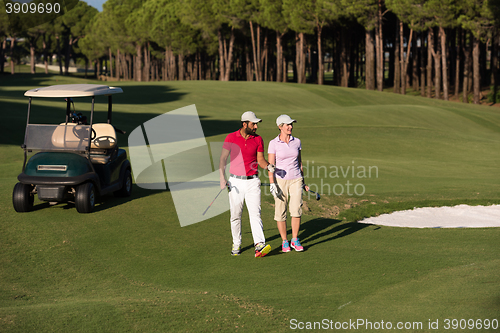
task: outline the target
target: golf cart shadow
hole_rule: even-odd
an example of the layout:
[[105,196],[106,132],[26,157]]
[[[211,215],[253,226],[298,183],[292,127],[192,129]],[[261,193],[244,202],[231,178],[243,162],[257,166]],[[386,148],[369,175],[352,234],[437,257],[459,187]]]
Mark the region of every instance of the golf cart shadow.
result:
[[[298,236],[305,252],[317,245],[340,238],[348,236],[369,226],[368,224],[363,224],[355,222],[343,222],[343,220],[323,218],[316,218],[301,224],[299,234]],[[271,251],[268,255],[273,255],[282,254],[281,249],[281,245]],[[269,237],[268,241],[277,239],[281,239],[279,234]],[[290,229],[288,233],[290,234]]]
[[[104,196],[99,196],[96,200],[95,207],[92,213],[95,213],[103,211],[126,204],[127,203],[136,199],[148,196],[155,193],[146,193],[148,192],[153,192],[144,190],[137,186],[138,185],[133,184],[132,187],[133,190],[131,196],[127,197],[118,197],[111,194],[108,194]],[[51,203],[51,202],[35,200],[33,207],[31,212],[46,209],[53,207],[59,207],[65,210],[75,210],[75,205],[74,201],[55,202]]]

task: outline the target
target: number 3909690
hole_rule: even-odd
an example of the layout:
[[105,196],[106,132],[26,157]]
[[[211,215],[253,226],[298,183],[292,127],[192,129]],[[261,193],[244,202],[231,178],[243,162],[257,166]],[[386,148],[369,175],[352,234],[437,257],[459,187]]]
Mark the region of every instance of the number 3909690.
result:
[[499,321],[496,319],[491,320],[489,319],[483,319],[485,320],[477,319],[478,320],[471,319],[467,320],[463,319],[460,320],[456,319],[444,319],[444,329],[451,329],[455,330],[459,328],[463,330],[468,328],[469,329],[474,329],[478,330],[483,329],[487,329],[487,330],[491,328],[495,330],[499,328]]
[[18,14],[18,13],[29,14],[27,13],[34,14],[39,14],[48,13],[46,14],[55,13],[59,13],[61,9],[60,3],[37,3],[39,4],[33,3],[19,3],[6,3],[6,13],[9,14],[13,13]]

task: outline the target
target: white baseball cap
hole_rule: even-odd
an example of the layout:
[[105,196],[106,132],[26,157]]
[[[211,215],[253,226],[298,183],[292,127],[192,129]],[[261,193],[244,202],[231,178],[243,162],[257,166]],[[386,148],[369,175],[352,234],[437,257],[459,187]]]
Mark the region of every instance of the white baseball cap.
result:
[[250,111],[246,111],[248,112],[243,113],[241,117],[241,121],[249,121],[253,123],[257,123],[262,121],[262,119],[257,118],[254,112]]
[[297,121],[293,119],[287,115],[281,115],[276,119],[277,126],[280,126],[282,124],[290,124],[294,122],[296,122]]

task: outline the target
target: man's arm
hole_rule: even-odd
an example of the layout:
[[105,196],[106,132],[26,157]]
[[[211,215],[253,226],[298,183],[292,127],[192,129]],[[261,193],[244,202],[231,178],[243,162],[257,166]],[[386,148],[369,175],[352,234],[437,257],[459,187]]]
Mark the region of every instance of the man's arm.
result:
[[275,166],[267,161],[264,156],[264,152],[257,152],[257,161],[259,165],[261,168],[269,170],[269,171],[274,173],[275,169]]
[[264,152],[257,152],[257,161],[260,167],[264,169],[267,169],[267,167],[270,163],[266,160],[264,156]]
[[230,151],[224,148],[223,147],[222,152],[220,158],[219,168],[220,174],[220,188],[222,189],[226,186],[227,182],[225,174],[225,170],[227,161]]

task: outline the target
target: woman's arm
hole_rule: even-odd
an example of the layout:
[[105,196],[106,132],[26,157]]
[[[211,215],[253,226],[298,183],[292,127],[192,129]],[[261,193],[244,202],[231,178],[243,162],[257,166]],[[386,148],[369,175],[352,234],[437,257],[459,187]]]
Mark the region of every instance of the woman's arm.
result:
[[298,161],[303,182],[303,185],[306,191],[309,191],[309,185],[308,187],[305,183],[304,177],[303,166],[301,156],[301,150],[299,150],[297,159]]
[[[275,165],[275,154],[268,154],[268,162],[274,165]],[[270,183],[274,183],[274,173],[270,171],[268,172]]]

